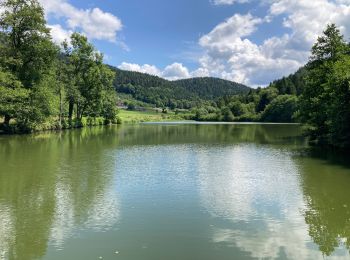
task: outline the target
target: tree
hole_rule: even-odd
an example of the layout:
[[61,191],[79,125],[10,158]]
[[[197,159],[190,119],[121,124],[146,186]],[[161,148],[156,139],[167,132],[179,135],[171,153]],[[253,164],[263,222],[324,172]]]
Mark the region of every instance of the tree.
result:
[[12,118],[16,119],[16,122],[25,125],[35,124],[44,120],[50,109],[50,102],[42,102],[48,101],[47,97],[51,90],[51,86],[44,83],[51,71],[53,62],[57,53],[57,49],[51,40],[50,31],[46,26],[43,9],[40,5],[37,0],[8,0],[1,3],[1,7],[4,11],[0,16],[1,41],[0,44],[0,66],[2,73],[6,73],[12,81],[12,86],[3,81],[2,91],[7,104],[11,103],[19,111],[15,113],[9,109],[3,109],[3,114],[5,118],[5,127],[8,127],[9,123]]
[[113,81],[116,74],[103,64],[103,55],[95,50],[94,46],[90,43],[86,37],[78,33],[73,33],[70,40],[70,46],[67,42],[63,44],[65,55],[68,61],[68,65],[66,67],[66,72],[70,75],[71,83],[67,89],[67,97],[69,105],[69,120],[72,121],[74,105],[76,109],[76,118],[80,121],[84,115],[95,117],[107,113],[109,118],[114,117],[110,114],[113,113],[115,118],[116,95],[113,86]]
[[261,120],[267,122],[293,122],[294,120],[293,116],[297,110],[298,104],[298,99],[296,96],[288,95],[280,95],[271,102],[266,108],[263,112],[261,116]]
[[330,100],[331,104],[328,110],[328,115],[330,119],[328,120],[329,124],[330,133],[329,134],[330,142],[336,146],[345,147],[350,147],[350,80],[350,55],[344,55],[338,59],[335,63],[332,72],[331,82],[333,82],[333,87]]
[[344,38],[335,24],[328,24],[322,36],[318,37],[317,41],[312,48],[312,54],[310,58],[310,62],[315,64],[319,64],[328,61],[335,61],[348,51],[348,46],[344,40]]
[[27,115],[29,108],[29,99],[30,91],[24,88],[23,87],[20,81],[17,80],[11,73],[0,71],[0,116],[4,116],[4,130],[8,132],[10,129],[10,121],[12,118],[23,119]]
[[257,113],[264,111],[265,107],[278,95],[278,90],[274,88],[265,88],[267,89],[263,89],[258,92],[260,98],[257,105],[256,110]]
[[25,88],[31,88],[42,79],[46,72],[49,71],[57,53],[57,49],[51,40],[49,27],[47,28],[44,16],[44,11],[37,0],[6,0],[0,6],[5,10],[0,17],[0,25],[3,35],[3,42],[0,49],[2,57],[1,62],[2,67],[14,74],[22,83]]
[[221,112],[222,113],[222,117],[223,121],[231,122],[234,121],[234,116],[231,111],[230,108],[226,107],[224,107]]
[[301,120],[309,125],[309,134],[312,140],[323,143],[331,143],[338,146],[347,146],[350,139],[346,132],[349,127],[349,75],[347,71],[349,70],[349,48],[339,31],[334,24],[328,25],[321,38],[320,36],[312,49],[312,54],[306,67],[307,71],[306,84],[300,99],[300,114]]
[[242,115],[247,113],[247,110],[244,104],[243,104],[239,101],[234,101],[230,103],[229,102],[229,106],[231,111],[235,117],[239,117],[242,116]]

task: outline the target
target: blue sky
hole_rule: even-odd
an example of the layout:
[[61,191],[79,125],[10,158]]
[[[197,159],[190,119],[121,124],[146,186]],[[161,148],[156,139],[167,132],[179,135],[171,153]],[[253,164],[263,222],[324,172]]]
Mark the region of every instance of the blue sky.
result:
[[312,44],[328,23],[335,22],[346,36],[350,35],[347,30],[350,13],[350,0],[264,0],[260,1],[254,0],[132,0],[40,0],[44,7],[49,25],[52,29],[53,39],[58,43],[75,31],[83,32],[105,56],[106,62],[119,68],[151,73],[171,80],[175,79],[202,76],[213,76],[232,80],[254,86],[263,86],[275,79],[293,72],[307,61]]

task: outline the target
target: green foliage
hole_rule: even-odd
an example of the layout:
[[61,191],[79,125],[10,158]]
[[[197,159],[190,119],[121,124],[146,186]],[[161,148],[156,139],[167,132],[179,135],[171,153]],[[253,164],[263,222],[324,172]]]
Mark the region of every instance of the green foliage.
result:
[[257,113],[261,112],[265,110],[266,106],[272,102],[272,100],[276,98],[278,94],[278,90],[272,87],[264,89],[258,89],[259,99],[259,101],[256,107],[256,111]]
[[44,16],[44,11],[37,0],[9,0],[2,2],[1,7],[5,10],[0,17],[0,25],[3,36],[3,41],[0,48],[0,52],[2,58],[0,63],[2,67],[15,75],[22,83],[25,88],[31,88],[42,79],[45,74],[51,69],[51,65],[57,52],[57,49],[51,40]]
[[89,43],[86,37],[78,33],[74,33],[71,37],[71,45],[66,43],[63,45],[66,57],[68,61],[66,67],[71,79],[71,84],[67,90],[67,98],[70,106],[69,113],[69,118],[72,119],[74,106],[76,107],[76,116],[79,120],[85,115],[91,116],[95,117],[99,115],[103,115],[110,120],[114,120],[116,116],[116,111],[115,107],[116,103],[116,95],[112,86],[115,75],[107,66],[103,64],[103,57],[100,53],[96,51],[93,45]]
[[307,66],[307,79],[305,89],[300,99],[300,119],[309,125],[308,133],[313,141],[320,143],[326,143],[341,147],[350,147],[350,136],[349,132],[350,128],[350,106],[349,71],[350,67],[349,56],[349,46],[345,41],[336,26],[332,25],[328,25],[321,38],[320,36],[312,49],[312,55]]
[[342,147],[350,147],[350,47],[334,24],[329,25],[312,48],[312,54],[307,65],[293,74],[273,82],[266,88],[251,89],[243,85],[228,81],[214,78],[198,78],[174,81],[169,81],[158,77],[136,72],[124,71],[103,65],[103,57],[88,40],[85,36],[75,32],[59,49],[52,41],[44,16],[44,11],[37,0],[3,0],[0,7],[3,11],[0,15],[0,116],[4,122],[1,126],[2,132],[29,132],[35,130],[90,126],[120,122],[122,117],[117,117],[117,103],[116,90],[129,98],[127,104],[128,108],[133,110],[141,104],[149,104],[163,109],[156,118],[166,118],[173,113],[169,109],[180,111],[191,109],[192,113],[189,117],[196,120],[290,122],[295,121],[295,115],[308,126],[308,133],[313,141],[323,142]]
[[23,88],[21,82],[16,79],[11,73],[0,71],[0,116],[4,116],[4,121],[3,130],[11,133],[13,129],[10,128],[10,120],[14,118],[18,121],[22,120],[28,116],[29,112],[30,95],[31,91],[27,89]]
[[[196,110],[197,112],[193,119],[197,120],[206,121],[210,120],[211,121],[257,121],[280,122],[291,122],[292,115],[296,112],[297,106],[291,105],[292,101],[297,100],[296,96],[292,97],[288,95],[291,99],[278,95],[278,91],[274,86],[270,86],[264,89],[259,88],[255,90],[251,90],[248,94],[242,95],[236,95],[229,97],[225,97],[218,100],[216,106],[217,106],[216,111],[208,111],[205,113],[203,109],[200,108]],[[278,111],[286,114],[282,115],[270,115],[270,113],[278,113]],[[203,105],[202,108],[206,108]]]
[[293,122],[294,120],[294,115],[297,111],[298,107],[298,99],[296,96],[290,95],[281,95],[277,97],[266,107],[261,116],[261,121],[268,122],[282,122],[286,123]]
[[262,89],[250,90],[248,94],[221,97],[216,103],[219,111],[211,114],[203,104],[197,108],[193,119],[202,120],[237,121],[291,122],[299,121],[306,124],[311,141],[329,144],[339,147],[350,148],[350,45],[343,38],[336,26],[332,24],[327,27],[322,36],[320,36],[312,49],[312,54],[307,65],[293,74],[273,82],[266,88]]
[[223,121],[231,122],[234,121],[234,116],[232,112],[229,107],[224,107],[221,111],[220,119],[221,117]]
[[201,78],[193,78],[174,81],[174,85],[175,84],[183,88],[188,91],[197,95],[202,99],[209,100],[214,100],[218,98],[223,96],[230,95],[245,94],[249,92],[249,88],[245,85],[221,79],[208,77],[203,77]]
[[291,95],[295,95],[299,96],[302,92],[305,87],[305,80],[306,74],[307,72],[305,67],[304,67],[302,68],[301,68],[295,73],[281,79],[273,81],[269,86],[278,89],[279,95],[285,95],[283,94]]
[[115,79],[114,84],[117,92],[131,95],[136,100],[151,104],[161,108],[166,107],[173,109],[177,108],[182,109],[189,109],[226,95],[231,95],[248,93],[249,88],[243,85],[225,80],[213,78],[197,78],[174,81],[170,81],[154,76],[142,73],[129,71],[125,71],[113,68],[117,73],[118,77]]
[[[107,123],[116,122],[117,118],[116,99],[116,94],[113,84],[115,73],[103,64],[103,57],[85,37],[77,33],[73,33],[70,40],[70,46],[66,41],[62,46],[65,53],[59,53],[61,49],[53,43],[45,19],[43,9],[37,0],[7,0],[1,2],[0,8],[4,10],[0,16],[0,117],[5,119],[1,129],[6,132],[29,132],[35,130],[40,130],[73,127],[79,127],[87,125],[99,125]],[[74,110],[77,118],[73,120]],[[65,117],[68,111],[68,121]]]

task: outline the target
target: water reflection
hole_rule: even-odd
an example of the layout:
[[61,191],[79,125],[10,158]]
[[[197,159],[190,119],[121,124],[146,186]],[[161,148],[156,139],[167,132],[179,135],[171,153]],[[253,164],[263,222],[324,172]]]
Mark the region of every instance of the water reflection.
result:
[[[308,242],[307,228],[299,211],[304,207],[301,191],[299,187],[299,168],[293,161],[290,153],[279,149],[259,147],[252,145],[242,145],[238,146],[221,148],[220,152],[209,151],[205,154],[201,154],[203,163],[200,174],[200,187],[201,197],[204,207],[215,217],[212,234],[214,243],[240,248],[254,258],[276,258],[280,257],[291,259],[313,259],[321,256],[317,249],[310,250]],[[216,166],[220,163],[220,169]]]
[[120,144],[128,145],[132,145],[179,144],[210,144],[230,144],[247,143],[262,144],[280,146],[287,148],[298,147],[306,145],[305,139],[301,137],[301,128],[297,125],[267,125],[256,124],[246,125],[242,124],[224,125],[184,125],[174,124],[162,125],[156,124],[154,125],[149,124],[130,127],[124,127],[120,129],[118,133]]
[[308,232],[313,241],[317,244],[324,255],[329,256],[335,252],[340,248],[345,248],[350,249],[350,198],[349,194],[350,172],[348,168],[341,165],[335,165],[326,161],[318,159],[312,160],[308,157],[304,157],[302,166],[305,173],[303,176],[302,184],[304,196],[307,206],[303,213],[305,217],[305,221],[308,225]]
[[[132,126],[87,129],[57,133],[45,133],[27,136],[0,137],[0,259],[86,259],[98,246],[115,256],[116,243],[121,250],[123,259],[219,259],[246,258],[317,259],[327,256],[337,259],[349,259],[350,237],[350,191],[347,185],[350,181],[350,168],[346,159],[340,161],[338,156],[329,156],[308,148],[299,126],[289,125],[140,125]],[[67,243],[92,237],[91,241],[72,245],[67,252]],[[63,255],[55,254],[55,250],[66,251]],[[77,251],[86,248],[85,252]]]
[[[277,214],[276,218],[296,205],[290,203],[298,199],[300,193],[298,185],[298,171],[297,167],[291,159],[290,154],[277,149],[266,148],[253,145],[242,145],[239,146],[219,148],[217,147],[200,154],[201,158],[200,185],[201,196],[204,204],[213,215],[227,218],[235,220],[247,221],[252,218],[257,218],[265,214]],[[258,207],[261,205],[265,205],[270,208]]]
[[[110,194],[114,168],[114,158],[105,155],[109,148],[113,147],[115,142],[103,129],[94,128],[57,134],[42,134],[30,136],[3,138],[0,144],[0,164],[2,168],[0,172],[0,259],[37,259],[45,255],[49,242],[61,247],[65,239],[81,228],[92,228],[101,229],[112,225],[118,218],[118,202],[115,196]],[[101,133],[108,135],[101,139]]]

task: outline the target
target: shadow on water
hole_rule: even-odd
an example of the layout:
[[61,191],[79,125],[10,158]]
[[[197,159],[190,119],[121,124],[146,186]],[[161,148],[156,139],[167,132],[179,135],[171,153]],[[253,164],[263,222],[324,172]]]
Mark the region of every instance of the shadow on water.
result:
[[350,151],[334,149],[329,147],[310,147],[306,149],[301,153],[301,156],[310,157],[315,159],[324,161],[324,162],[339,166],[345,167],[346,168],[350,168]]

